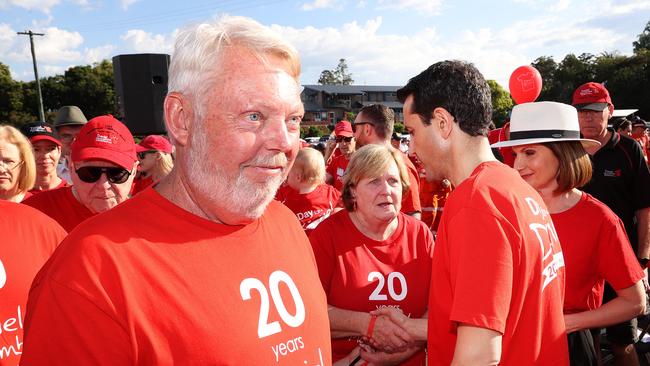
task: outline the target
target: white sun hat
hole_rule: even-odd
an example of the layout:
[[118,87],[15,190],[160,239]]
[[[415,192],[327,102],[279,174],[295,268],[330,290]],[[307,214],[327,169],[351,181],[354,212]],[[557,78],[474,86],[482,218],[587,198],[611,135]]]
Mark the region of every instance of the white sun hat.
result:
[[581,138],[577,112],[576,108],[566,104],[554,102],[532,102],[517,105],[513,108],[510,123],[510,135],[509,140],[495,143],[490,146],[493,148],[566,141],[580,141],[584,148],[601,145],[598,141],[594,140]]

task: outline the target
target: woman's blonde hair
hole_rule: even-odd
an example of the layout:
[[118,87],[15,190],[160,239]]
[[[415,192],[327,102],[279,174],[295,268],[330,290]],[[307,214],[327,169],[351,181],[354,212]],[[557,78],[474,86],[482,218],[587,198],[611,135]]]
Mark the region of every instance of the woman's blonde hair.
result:
[[150,153],[156,156],[155,162],[149,175],[150,176],[155,176],[161,179],[168,174],[172,169],[174,165],[173,159],[171,154],[156,150]]
[[342,198],[345,208],[350,212],[356,210],[356,203],[352,190],[363,178],[374,178],[383,175],[388,169],[391,162],[395,162],[398,168],[402,189],[402,195],[406,195],[410,187],[408,172],[401,153],[392,147],[381,145],[371,144],[363,147],[354,153],[345,173],[342,194]]
[[325,164],[323,156],[320,152],[312,148],[302,148],[298,153],[293,166],[292,170],[295,169],[301,172],[301,181],[307,181],[311,183],[324,183],[325,177]]
[[15,145],[19,151],[21,162],[20,172],[18,176],[17,189],[17,194],[26,192],[33,188],[36,177],[36,171],[35,160],[32,146],[28,139],[17,129],[8,125],[0,125],[0,140]]

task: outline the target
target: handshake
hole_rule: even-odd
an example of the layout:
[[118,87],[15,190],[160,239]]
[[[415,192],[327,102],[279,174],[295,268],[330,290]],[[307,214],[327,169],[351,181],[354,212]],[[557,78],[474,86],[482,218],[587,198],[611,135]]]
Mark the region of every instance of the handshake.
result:
[[415,330],[410,318],[403,313],[401,309],[394,307],[384,307],[377,310],[370,312],[371,318],[367,334],[361,337],[359,341],[360,347],[372,351],[377,351],[389,353],[397,353],[402,352],[411,347],[415,347],[422,346],[422,341],[417,342],[417,336],[413,334]]

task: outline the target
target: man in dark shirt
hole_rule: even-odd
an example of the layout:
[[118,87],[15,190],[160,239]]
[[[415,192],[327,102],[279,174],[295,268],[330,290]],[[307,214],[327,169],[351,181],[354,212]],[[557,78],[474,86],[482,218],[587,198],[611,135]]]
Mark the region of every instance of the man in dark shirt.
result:
[[[631,244],[642,267],[646,269],[650,255],[650,189],[650,173],[639,144],[629,137],[621,135],[606,126],[615,109],[605,85],[589,82],[578,87],[574,93],[572,104],[577,108],[581,133],[585,138],[597,140],[602,144],[587,151],[592,156],[593,174],[591,181],[584,187],[585,191],[604,203],[617,214],[624,224]],[[633,321],[608,327],[607,332],[617,364],[640,365],[633,344],[636,340],[636,318]],[[605,291],[604,303],[611,300],[616,293],[607,285]]]

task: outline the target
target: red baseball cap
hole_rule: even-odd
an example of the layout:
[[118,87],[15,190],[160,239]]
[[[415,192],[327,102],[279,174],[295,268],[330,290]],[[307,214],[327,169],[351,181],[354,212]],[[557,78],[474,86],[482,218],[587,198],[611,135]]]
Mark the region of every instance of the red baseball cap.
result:
[[21,132],[29,139],[32,144],[38,141],[49,141],[54,143],[58,146],[61,146],[61,143],[58,139],[51,126],[44,122],[32,122],[34,123],[29,123],[21,127]]
[[613,105],[608,91],[602,83],[588,82],[577,88],[573,94],[572,105],[579,110],[585,110],[602,111],[610,105],[613,107]]
[[149,135],[144,138],[140,143],[135,146],[136,152],[154,151],[158,151],[166,153],[172,153],[172,146],[170,142],[163,136],[157,135]]
[[72,161],[103,160],[113,163],[125,169],[130,170],[133,168],[133,164],[137,161],[135,147],[135,143],[132,135],[126,126],[116,119],[111,115],[104,115],[92,119],[86,124],[81,129],[75,140],[71,145],[71,155]]
[[335,127],[335,135],[337,136],[350,137],[354,135],[350,121],[342,120]]

